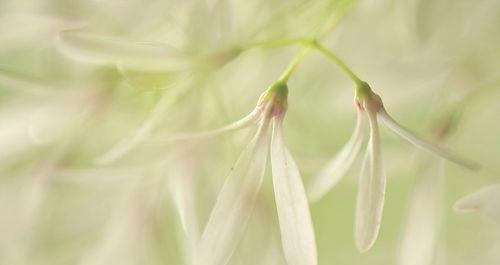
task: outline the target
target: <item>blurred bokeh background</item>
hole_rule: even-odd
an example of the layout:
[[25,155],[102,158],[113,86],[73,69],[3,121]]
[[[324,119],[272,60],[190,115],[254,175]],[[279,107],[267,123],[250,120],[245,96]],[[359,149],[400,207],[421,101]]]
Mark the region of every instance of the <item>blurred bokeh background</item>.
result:
[[[356,249],[353,236],[354,211],[360,162],[323,200],[311,205],[320,264],[454,264],[500,264],[500,223],[480,215],[458,215],[452,211],[453,202],[479,188],[500,181],[500,1],[496,0],[358,0],[147,0],[0,0],[0,264],[57,265],[61,264],[102,265],[164,264],[173,265],[189,264],[191,252],[205,224],[220,187],[252,133],[246,130],[207,139],[177,143],[160,141],[176,133],[213,129],[236,120],[252,110],[260,94],[277,79],[300,46],[283,44],[280,40],[309,37],[322,32],[322,42],[336,53],[384,99],[386,109],[404,126],[485,166],[480,172],[472,172],[416,149],[387,130],[382,129],[383,152],[388,181],[386,204],[379,238],[372,250],[362,254]],[[338,68],[315,51],[310,52],[290,79],[289,108],[285,124],[285,139],[299,167],[306,187],[327,161],[337,153],[351,135],[356,119],[353,84]],[[284,264],[269,168],[248,228],[229,264]],[[444,136],[439,134],[451,119],[453,124]],[[253,45],[275,39],[268,45]]]

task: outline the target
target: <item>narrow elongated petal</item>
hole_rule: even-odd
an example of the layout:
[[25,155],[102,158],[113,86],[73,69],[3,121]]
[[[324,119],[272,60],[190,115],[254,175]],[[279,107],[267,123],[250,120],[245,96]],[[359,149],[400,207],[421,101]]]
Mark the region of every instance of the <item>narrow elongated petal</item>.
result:
[[176,77],[179,73],[177,72],[161,70],[157,71],[145,70],[136,70],[127,68],[126,66],[118,65],[118,69],[126,82],[135,88],[147,90],[156,89],[163,89],[167,88],[175,81]]
[[410,201],[408,208],[407,221],[404,229],[398,260],[398,265],[429,265],[433,264],[439,236],[439,230],[442,218],[441,214],[443,207],[443,184],[444,176],[442,171],[443,167],[443,160],[439,158],[439,162],[434,160],[427,165],[427,169],[418,176],[416,182]]
[[185,133],[174,135],[176,134],[170,136],[165,139],[159,140],[152,140],[152,142],[168,142],[188,140],[196,140],[209,138],[218,136],[224,133],[233,131],[245,128],[250,126],[258,120],[260,116],[260,110],[256,109],[251,112],[251,113],[244,117],[232,123],[220,128],[212,130],[194,133]]
[[172,95],[171,93],[165,93],[162,97],[158,102],[150,115],[144,122],[138,130],[130,137],[126,138],[121,141],[107,152],[101,156],[96,159],[95,163],[102,165],[111,163],[117,160],[130,151],[145,140],[158,125],[167,109],[174,103],[177,98],[176,95]]
[[66,29],[84,26],[86,23],[82,21],[70,20],[66,20],[59,17],[41,13],[31,12],[26,13],[22,12],[20,13],[12,10],[9,12],[3,12],[0,18],[0,32],[3,32],[0,36],[0,45],[3,51],[5,52],[11,49],[18,49],[26,44],[33,45],[32,47],[34,47],[43,41],[49,41],[54,37],[55,32]]
[[25,92],[26,93],[36,95],[46,95],[54,91],[54,87],[51,86],[41,81],[34,78],[17,73],[6,71],[4,70],[0,70],[0,87],[3,89],[7,88],[15,91]]
[[358,113],[357,123],[354,132],[349,140],[342,149],[339,154],[332,159],[320,172],[313,181],[308,191],[309,199],[313,202],[317,201],[320,199],[330,190],[336,185],[351,167],[359,153],[363,141],[364,131],[364,118],[362,113]]
[[76,60],[88,63],[101,64],[117,64],[139,70],[178,70],[185,69],[192,63],[191,59],[167,45],[162,43],[156,43],[136,42],[118,39],[113,37],[84,33],[80,31],[72,30],[60,32],[57,39],[57,45],[62,52]]
[[488,186],[477,191],[458,200],[453,207],[454,210],[459,213],[481,213],[497,221],[500,221],[500,184],[496,184],[494,185]]
[[198,217],[195,205],[195,198],[196,196],[195,185],[193,177],[192,166],[189,162],[191,157],[187,154],[183,154],[179,157],[172,160],[167,169],[168,181],[168,189],[172,196],[180,218],[181,224],[190,242],[196,242],[199,237],[199,230]]
[[381,222],[385,196],[386,180],[381,153],[380,138],[376,115],[373,113],[369,113],[370,129],[370,137],[359,179],[359,184],[356,209],[355,234],[356,243],[359,250],[363,252],[369,250],[373,245],[378,235]]
[[182,153],[171,159],[167,165],[167,176],[166,187],[167,195],[172,198],[173,205],[177,211],[182,230],[179,234],[179,238],[181,243],[179,247],[182,251],[184,264],[192,265],[200,233],[199,217],[196,205],[197,193],[193,170],[194,156],[193,152],[180,149],[174,151]]
[[313,265],[317,264],[317,256],[314,232],[311,220],[307,199],[299,171],[294,161],[286,147],[283,141],[281,120],[274,120],[273,125],[273,134],[271,146],[271,157],[274,192],[280,227],[282,244],[286,260],[289,265]]
[[386,111],[382,109],[378,114],[379,117],[384,124],[391,130],[402,138],[420,148],[428,151],[446,159],[452,162],[472,170],[479,170],[481,166],[473,161],[468,160],[440,147],[429,142],[417,136],[411,132],[407,129],[403,127],[392,118]]
[[252,212],[258,192],[261,186],[265,170],[267,156],[269,137],[269,123],[266,118],[261,125],[256,135],[242,153],[233,168],[230,174],[223,185],[204,231],[198,244],[195,265],[224,265],[228,262],[238,243],[245,229]]

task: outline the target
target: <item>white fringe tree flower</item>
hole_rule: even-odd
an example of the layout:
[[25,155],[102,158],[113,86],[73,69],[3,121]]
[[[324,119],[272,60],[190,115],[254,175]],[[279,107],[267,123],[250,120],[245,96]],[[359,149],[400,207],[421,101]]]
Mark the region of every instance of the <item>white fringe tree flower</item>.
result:
[[379,95],[373,92],[369,85],[360,79],[334,54],[319,43],[315,43],[315,48],[339,66],[356,84],[355,104],[357,109],[358,115],[356,126],[352,136],[337,156],[330,161],[313,182],[308,192],[311,201],[317,201],[327,193],[345,174],[355,161],[361,149],[367,122],[370,129],[368,143],[359,178],[359,186],[357,200],[355,224],[355,233],[356,245],[361,252],[369,250],[375,242],[378,234],[382,217],[386,185],[386,177],[382,157],[378,120],[397,135],[418,147],[472,170],[479,170],[479,165],[461,157],[420,138],[396,122],[387,112]]
[[251,215],[256,198],[262,184],[266,165],[268,148],[270,148],[273,182],[283,248],[287,262],[291,265],[312,265],[317,264],[317,258],[314,233],[309,211],[308,203],[298,168],[284,143],[282,128],[287,106],[288,87],[286,83],[280,80],[275,83],[261,96],[255,109],[246,117],[224,128],[196,135],[205,137],[250,126],[256,126],[257,130],[255,135],[243,151],[233,167],[220,192],[209,219],[197,247],[196,264],[211,265],[226,264],[233,253]]

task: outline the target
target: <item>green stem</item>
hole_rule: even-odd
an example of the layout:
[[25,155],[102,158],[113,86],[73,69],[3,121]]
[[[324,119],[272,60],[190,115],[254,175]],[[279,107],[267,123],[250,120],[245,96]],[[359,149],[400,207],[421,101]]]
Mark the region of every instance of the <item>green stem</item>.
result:
[[323,45],[318,41],[316,41],[312,43],[312,47],[321,53],[331,61],[337,65],[340,69],[348,75],[351,80],[355,83],[357,87],[362,86],[364,83],[343,61],[336,54],[329,50]]
[[303,48],[302,48],[294,57],[288,65],[286,69],[282,74],[279,79],[280,82],[287,83],[290,77],[306,54],[309,52],[310,48],[311,47],[307,46]]

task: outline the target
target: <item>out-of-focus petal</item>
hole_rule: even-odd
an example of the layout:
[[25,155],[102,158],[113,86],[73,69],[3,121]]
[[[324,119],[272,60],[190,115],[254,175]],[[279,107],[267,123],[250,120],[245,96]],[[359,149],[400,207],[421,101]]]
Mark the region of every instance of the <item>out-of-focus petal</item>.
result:
[[439,161],[432,161],[427,166],[428,168],[421,175],[417,176],[416,183],[410,201],[408,209],[407,220],[404,230],[398,258],[398,265],[429,265],[433,264],[439,236],[439,230],[442,218],[441,213],[443,209],[443,194],[444,176],[442,171],[444,162],[441,158]]
[[0,32],[3,32],[0,36],[0,45],[4,52],[9,49],[15,49],[25,44],[28,45],[39,45],[39,42],[44,40],[49,41],[56,33],[58,31],[70,28],[81,27],[85,25],[84,21],[68,20],[41,13],[9,13],[0,17]]
[[177,72],[167,71],[162,71],[160,70],[156,71],[138,70],[127,68],[126,66],[118,65],[118,69],[126,82],[135,88],[147,90],[154,89],[162,89],[166,88],[175,81]]
[[165,92],[156,105],[149,116],[132,136],[124,139],[117,144],[104,154],[95,160],[96,164],[102,165],[112,163],[126,154],[149,137],[153,130],[158,126],[162,119],[166,111],[177,99],[177,94],[167,92]]
[[220,192],[207,224],[202,235],[198,245],[195,265],[222,265],[226,264],[234,251],[245,229],[252,212],[255,202],[256,197],[261,186],[264,174],[267,157],[269,137],[269,122],[266,118],[260,126],[256,135],[242,153],[225,182]]
[[379,231],[382,215],[384,203],[386,184],[386,176],[383,167],[383,163],[381,153],[380,138],[376,114],[368,112],[370,124],[370,137],[359,179],[359,184],[356,209],[355,232],[355,238],[358,249],[362,252],[369,250],[375,242]]
[[152,70],[156,71],[165,70],[180,70],[185,69],[190,66],[192,62],[191,58],[163,43],[137,42],[119,39],[114,37],[91,34],[73,30],[69,30],[58,33],[57,44],[60,50],[67,55],[76,60],[88,63],[99,64],[117,64],[138,70]]
[[259,109],[255,109],[246,116],[236,121],[221,128],[216,129],[202,132],[192,133],[183,133],[169,136],[162,140],[153,140],[150,142],[169,142],[189,140],[197,140],[209,138],[218,136],[225,133],[245,128],[255,124],[261,116],[261,113]]
[[40,80],[36,80],[36,79],[19,73],[9,72],[11,71],[0,70],[0,87],[12,90],[18,92],[18,91],[34,95],[46,95],[54,91],[54,87],[47,84]]
[[328,163],[315,178],[308,191],[309,199],[313,202],[320,200],[322,197],[336,185],[351,167],[359,153],[363,140],[365,123],[364,118],[362,113],[358,113],[357,123],[354,132],[349,140],[342,149],[339,154],[332,159]]
[[496,184],[494,185],[488,186],[462,198],[455,203],[453,207],[454,210],[459,213],[481,213],[497,221],[500,221],[500,184]]
[[383,123],[387,127],[402,138],[413,144],[418,147],[428,151],[446,159],[452,162],[467,168],[471,170],[478,170],[482,167],[475,162],[464,158],[429,142],[420,138],[411,132],[407,129],[403,127],[392,118],[386,111],[382,109],[378,114],[379,117]]
[[195,186],[192,169],[191,161],[192,157],[187,153],[183,153],[168,163],[167,175],[168,177],[168,189],[172,196],[174,203],[179,215],[182,227],[187,236],[191,244],[198,240],[200,231],[199,232],[198,216],[195,205],[196,192],[194,188]]
[[277,211],[280,225],[281,237],[285,257],[289,265],[313,265],[317,264],[317,258],[315,238],[308,205],[307,199],[299,171],[294,161],[284,143],[282,133],[282,120],[274,119],[273,126],[273,133],[271,145],[271,158],[273,181]]

